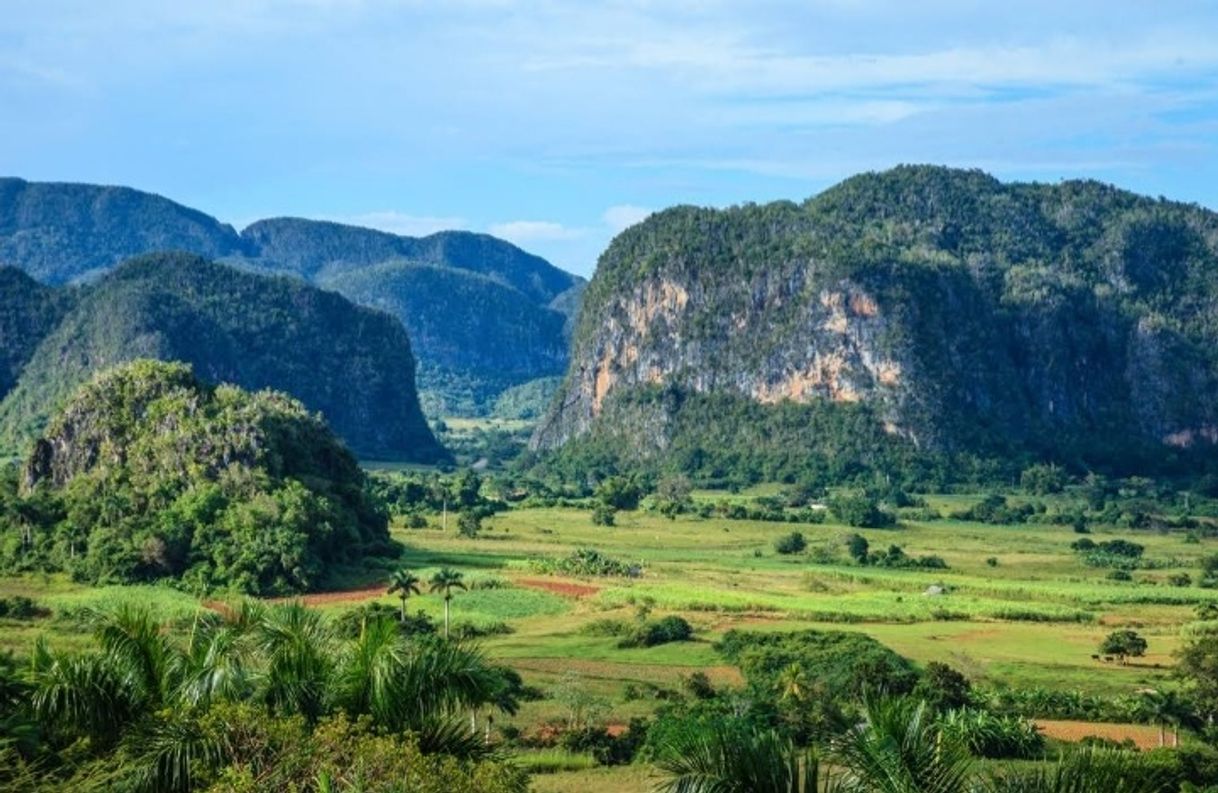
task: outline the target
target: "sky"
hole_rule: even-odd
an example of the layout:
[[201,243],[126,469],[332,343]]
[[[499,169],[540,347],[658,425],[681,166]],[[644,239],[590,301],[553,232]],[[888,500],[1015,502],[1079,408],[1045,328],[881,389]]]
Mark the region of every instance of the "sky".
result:
[[288,215],[338,220],[413,235],[456,227],[495,234],[578,274],[589,275],[611,236],[658,209],[681,203],[713,206],[809,197],[853,173],[918,162],[981,168],[1007,180],[1101,179],[1134,190],[1218,208],[1218,2],[1070,0],[999,2],[844,0],[517,1],[513,0],[182,0],[4,0],[0,5],[0,174],[30,179],[121,184],[156,192],[240,227],[259,218]]

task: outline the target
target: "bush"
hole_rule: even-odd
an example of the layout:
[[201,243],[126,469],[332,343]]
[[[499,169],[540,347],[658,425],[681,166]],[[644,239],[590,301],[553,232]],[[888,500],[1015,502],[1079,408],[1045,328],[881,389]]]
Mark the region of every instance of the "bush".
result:
[[675,615],[671,615],[658,620],[644,623],[635,630],[621,639],[617,645],[622,648],[643,647],[650,647],[673,642],[686,641],[692,638],[693,632],[692,626],[683,618]]
[[896,521],[895,516],[888,512],[881,509],[875,501],[863,495],[839,496],[830,502],[830,508],[837,519],[849,526],[860,528],[886,528],[895,525]]
[[780,554],[786,555],[800,553],[806,549],[807,543],[801,532],[793,532],[778,538],[774,541],[774,548]]
[[845,543],[850,557],[860,564],[866,564],[868,560],[869,548],[869,543],[865,538],[856,533],[852,533],[846,538]]
[[1067,476],[1062,468],[1053,464],[1034,464],[1023,470],[1020,477],[1020,483],[1023,490],[1036,495],[1043,495],[1059,493],[1063,490],[1067,482]]
[[7,597],[0,597],[0,618],[7,618],[17,620],[31,620],[45,617],[50,614],[50,610],[40,606],[32,599],[25,596],[16,595]]
[[465,510],[460,513],[458,519],[457,524],[458,532],[463,536],[469,538],[475,538],[481,529],[481,516],[476,510]]
[[630,565],[605,555],[596,549],[580,548],[572,552],[569,556],[556,559],[530,559],[530,564],[537,572],[581,576],[621,576],[636,577],[641,574],[641,568],[637,565]]
[[426,528],[428,524],[426,519],[423,515],[416,513],[412,513],[406,518],[405,523],[406,528],[411,529],[422,529]]
[[591,516],[592,524],[600,526],[605,526],[609,527],[615,525],[615,516],[617,511],[615,507],[604,503],[599,503],[594,506]]
[[400,619],[400,608],[388,604],[372,602],[343,611],[335,618],[333,624],[336,632],[343,638],[357,638],[366,625],[377,620],[389,620],[396,624],[400,633],[410,636],[435,634],[437,630],[436,624],[424,612],[419,611],[412,615],[408,613],[405,620]]
[[971,701],[971,684],[965,676],[953,668],[940,662],[930,662],[913,691],[913,696],[926,702],[929,706],[938,711],[955,710],[969,705]]
[[1037,511],[1031,504],[1024,504],[1016,507],[1010,504],[1005,496],[997,494],[990,494],[980,502],[967,509],[952,513],[952,517],[959,520],[966,520],[995,525],[1007,525],[1024,522]]

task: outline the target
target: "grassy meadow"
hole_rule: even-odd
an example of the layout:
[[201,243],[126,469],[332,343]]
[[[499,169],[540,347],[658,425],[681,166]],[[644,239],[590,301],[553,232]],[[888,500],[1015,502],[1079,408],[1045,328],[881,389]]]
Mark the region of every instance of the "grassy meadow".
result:
[[[1044,688],[1115,697],[1171,683],[1172,654],[1199,604],[1218,601],[1218,590],[1167,585],[1169,574],[1195,571],[1199,557],[1218,549],[1218,539],[1186,540],[1185,534],[1093,528],[1094,541],[1122,537],[1143,544],[1156,569],[1134,571],[1132,581],[1109,581],[1106,568],[1089,567],[1069,545],[1079,537],[1069,526],[1026,524],[999,526],[953,520],[907,521],[892,529],[856,530],[834,522],[799,524],[678,516],[672,519],[644,510],[617,513],[615,526],[594,526],[587,508],[512,509],[485,520],[476,539],[458,536],[451,514],[446,532],[435,515],[424,529],[392,528],[402,556],[373,568],[344,571],[335,592],[308,596],[305,601],[334,616],[371,600],[399,604],[382,589],[389,570],[406,565],[424,580],[443,565],[461,570],[470,590],[456,593],[451,604],[454,624],[476,626],[487,654],[514,667],[542,696],[495,726],[527,734],[566,717],[577,700],[611,726],[651,712],[692,673],[704,672],[715,685],[740,685],[742,676],[715,651],[715,641],[732,627],[766,632],[814,628],[863,632],[920,664],[940,660],[964,672],[975,684],[1000,689]],[[0,596],[29,595],[53,614],[36,621],[0,620],[0,649],[24,656],[39,635],[55,645],[82,646],[88,642],[88,609],[126,602],[153,605],[165,618],[187,626],[196,609],[209,605],[184,592],[157,586],[85,587],[54,576],[0,578]],[[537,774],[537,790],[633,791],[650,786],[647,767],[599,768],[585,755],[557,750],[522,750],[518,760]],[[641,608],[655,617],[679,613],[696,628],[693,641],[620,649],[616,638],[588,630],[599,619],[635,620]],[[896,543],[910,556],[939,555],[948,569],[886,569],[824,559],[855,530],[876,550]],[[563,577],[540,572],[536,560],[566,556],[578,548],[590,548],[643,569],[640,577]],[[1093,657],[1104,635],[1122,626],[1135,629],[1150,642],[1146,655],[1122,664]],[[773,548],[776,537],[799,530],[809,542],[807,552],[782,556]],[[427,592],[411,598],[407,608],[441,618],[443,600]],[[929,503],[942,510],[963,507],[980,496],[929,497]],[[695,492],[695,499],[749,498],[769,491],[741,493]]]

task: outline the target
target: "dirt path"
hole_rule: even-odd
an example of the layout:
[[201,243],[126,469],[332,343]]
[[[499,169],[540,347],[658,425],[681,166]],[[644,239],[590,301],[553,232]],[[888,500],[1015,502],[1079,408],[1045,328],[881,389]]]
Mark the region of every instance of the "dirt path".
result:
[[372,586],[349,590],[316,593],[287,597],[270,599],[269,602],[276,603],[281,603],[299,600],[308,606],[318,606],[361,602],[385,595],[386,591],[385,583]]
[[517,579],[518,584],[525,587],[542,590],[569,597],[580,598],[594,595],[600,591],[599,587],[592,585],[538,578]]

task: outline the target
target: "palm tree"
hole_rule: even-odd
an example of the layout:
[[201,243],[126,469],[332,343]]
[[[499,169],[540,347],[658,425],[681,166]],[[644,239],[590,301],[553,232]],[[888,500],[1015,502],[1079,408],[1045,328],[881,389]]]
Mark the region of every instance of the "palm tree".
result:
[[450,605],[453,589],[466,590],[466,585],[462,582],[463,574],[450,568],[445,567],[440,569],[431,579],[429,588],[432,593],[443,593],[444,605],[444,617],[445,639],[449,638],[450,630]]
[[420,594],[420,586],[423,582],[410,571],[404,568],[396,571],[391,575],[387,594],[398,593],[401,603],[400,621],[405,622],[406,618],[406,604],[409,596]]
[[732,726],[725,722],[717,722],[709,728],[691,727],[680,732],[661,747],[656,764],[671,777],[657,788],[665,793],[814,793],[818,792],[819,762],[814,753],[797,747],[774,731],[761,731]]
[[971,788],[972,760],[966,747],[947,737],[938,729],[933,713],[925,702],[903,698],[866,702],[866,723],[848,732],[834,745],[834,760],[845,768],[842,785],[845,790],[873,793],[963,793]]
[[1159,730],[1159,747],[1166,746],[1166,731],[1167,725],[1177,725],[1187,713],[1186,705],[1174,691],[1158,691],[1151,689],[1143,689],[1139,694],[1137,709],[1142,716],[1158,726]]

